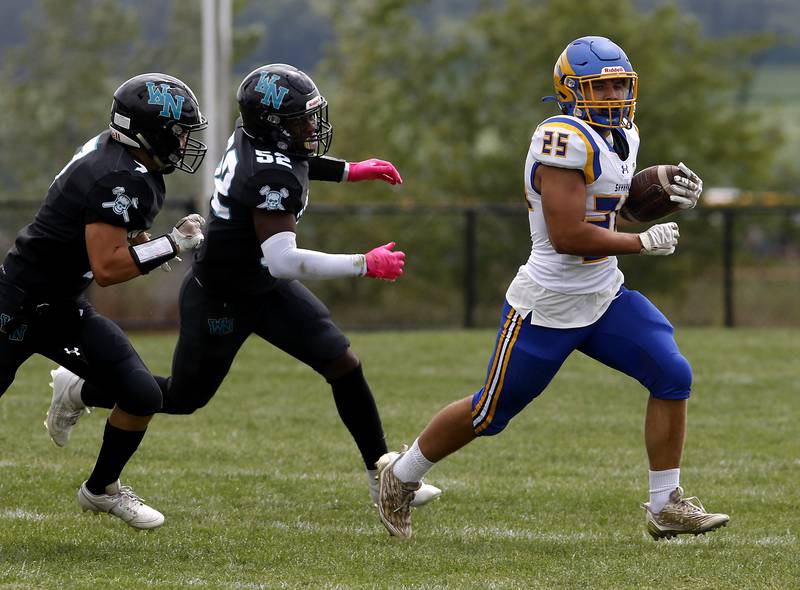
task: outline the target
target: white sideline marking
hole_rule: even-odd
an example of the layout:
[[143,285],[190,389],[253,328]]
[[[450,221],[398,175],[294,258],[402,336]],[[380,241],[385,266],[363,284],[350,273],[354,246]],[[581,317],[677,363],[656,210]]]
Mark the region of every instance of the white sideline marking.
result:
[[[610,541],[620,543],[626,543],[634,540],[630,535],[621,533],[595,532],[575,532],[571,533],[545,532],[530,530],[508,529],[497,527],[474,527],[450,528],[434,526],[430,528],[419,528],[414,534],[419,537],[452,539],[458,537],[468,541],[491,539],[512,539],[556,543],[565,545],[580,542],[606,543]],[[661,544],[677,544],[699,542],[707,542],[711,539],[718,539],[728,544],[740,546],[796,546],[798,542],[797,537],[790,533],[757,538],[736,535],[723,529],[715,532],[706,537],[682,536]],[[313,534],[335,531],[342,532],[342,527],[301,520],[292,522],[278,520],[260,523],[263,526],[284,531],[300,531]],[[347,531],[351,534],[375,536],[375,528],[364,523],[347,527]],[[643,532],[642,537],[651,542],[650,536]]]
[[0,512],[0,519],[15,520],[40,521],[48,518],[45,515],[33,512],[29,512],[19,508],[14,509],[5,509]]
[[755,540],[754,544],[760,546],[772,546],[795,545],[797,544],[797,540],[796,536],[789,533],[782,536],[775,536],[767,537]]

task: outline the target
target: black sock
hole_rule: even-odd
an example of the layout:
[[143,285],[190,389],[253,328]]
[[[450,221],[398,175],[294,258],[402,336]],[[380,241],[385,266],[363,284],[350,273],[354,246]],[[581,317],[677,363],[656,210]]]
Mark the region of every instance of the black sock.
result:
[[94,470],[87,481],[86,485],[90,492],[96,495],[105,493],[106,486],[118,480],[125,465],[135,452],[147,431],[129,431],[120,429],[106,422],[103,441]]
[[360,451],[365,464],[368,469],[375,469],[375,462],[388,451],[379,414],[372,394],[363,374],[361,364],[347,375],[328,381],[332,388],[334,398],[338,412],[342,421],[348,429]]

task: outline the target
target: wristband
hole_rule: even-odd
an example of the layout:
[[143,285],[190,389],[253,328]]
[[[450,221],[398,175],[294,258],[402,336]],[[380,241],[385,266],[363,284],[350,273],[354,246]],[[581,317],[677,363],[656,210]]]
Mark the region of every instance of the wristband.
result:
[[171,236],[166,234],[149,241],[128,247],[135,264],[139,269],[142,275],[148,274],[152,270],[159,267],[164,263],[174,258],[178,253],[178,248]]

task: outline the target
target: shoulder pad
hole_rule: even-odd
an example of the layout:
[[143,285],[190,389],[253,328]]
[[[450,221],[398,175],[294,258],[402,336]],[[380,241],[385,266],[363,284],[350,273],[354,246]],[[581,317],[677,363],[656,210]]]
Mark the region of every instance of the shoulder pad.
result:
[[283,211],[297,214],[304,209],[304,187],[293,170],[271,168],[261,170],[249,178],[237,195],[230,194],[231,198],[249,207],[279,212]]
[[530,148],[532,156],[538,161],[549,166],[581,170],[584,175],[586,184],[592,184],[600,174],[600,150],[594,134],[586,124],[576,118],[568,116],[555,116],[546,120],[539,125],[533,135]]
[[133,229],[147,228],[146,216],[151,207],[153,199],[152,191],[142,177],[135,175],[130,171],[123,171],[110,172],[98,180],[88,192],[86,198],[86,222],[101,221],[110,225],[127,227]]

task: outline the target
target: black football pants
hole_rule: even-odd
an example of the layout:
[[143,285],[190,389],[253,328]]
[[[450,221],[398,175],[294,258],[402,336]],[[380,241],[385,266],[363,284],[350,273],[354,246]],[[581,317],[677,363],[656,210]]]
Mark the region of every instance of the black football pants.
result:
[[238,351],[248,337],[253,333],[318,371],[327,364],[343,355],[349,346],[349,340],[333,322],[328,309],[312,292],[296,280],[279,280],[272,290],[254,296],[225,300],[212,297],[200,284],[190,270],[181,286],[180,301],[180,335],[173,358],[172,375],[169,379],[158,378],[164,392],[163,413],[188,414],[206,405],[214,395],[227,374]]
[[17,369],[34,353],[40,354],[67,368],[108,393],[122,410],[138,416],[152,415],[161,408],[162,400],[161,390],[124,333],[115,323],[101,315],[82,297],[75,301],[66,299],[34,304],[26,300],[19,290],[4,281],[0,281],[0,320],[7,330],[0,331],[0,396],[4,393],[14,380]]

